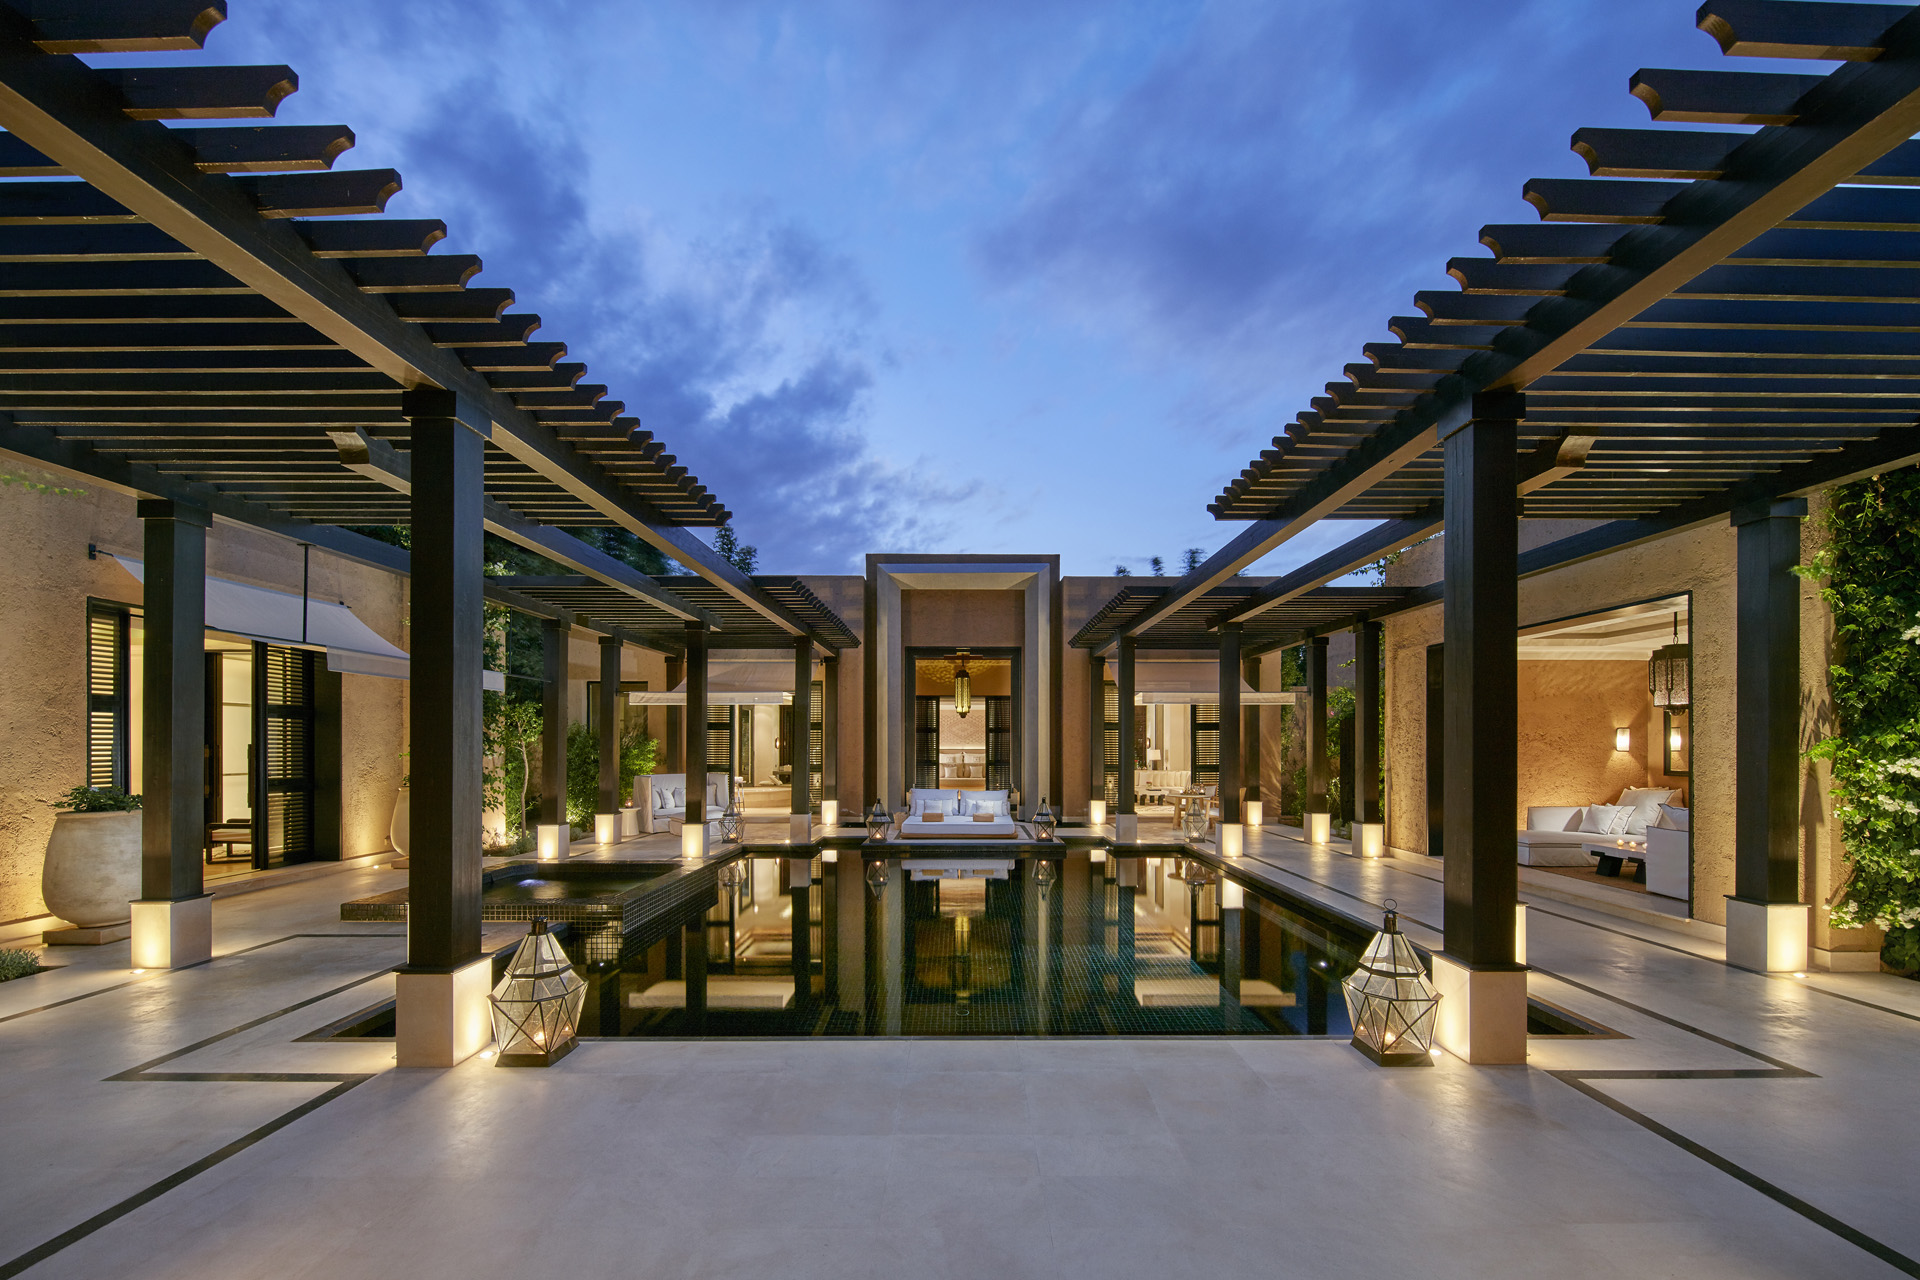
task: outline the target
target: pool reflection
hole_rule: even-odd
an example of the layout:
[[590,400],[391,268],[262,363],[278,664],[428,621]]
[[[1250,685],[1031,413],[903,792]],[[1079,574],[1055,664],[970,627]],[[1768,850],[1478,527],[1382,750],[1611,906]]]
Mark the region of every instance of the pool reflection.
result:
[[637,942],[619,962],[581,966],[590,986],[582,1035],[876,1036],[1350,1035],[1338,988],[1368,938],[1354,926],[1268,892],[1233,882],[1200,863],[1165,857],[1108,857],[1097,863],[1084,851],[1049,859],[888,859],[884,880],[856,855],[828,864],[768,857],[742,859],[740,883],[664,938]]

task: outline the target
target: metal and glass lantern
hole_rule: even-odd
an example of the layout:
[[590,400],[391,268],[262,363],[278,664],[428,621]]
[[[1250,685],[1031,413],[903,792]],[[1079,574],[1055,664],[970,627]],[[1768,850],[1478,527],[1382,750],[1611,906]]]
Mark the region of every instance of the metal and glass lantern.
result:
[[577,1029],[585,997],[586,983],[576,972],[544,920],[535,919],[513,956],[502,979],[489,995],[498,1066],[548,1066],[570,1052],[577,1044]]
[[954,708],[957,716],[965,718],[971,710],[971,677],[966,665],[969,657],[968,649],[960,648],[956,656],[957,667],[954,678]]
[[744,878],[740,862],[736,859],[728,862],[719,869],[718,876],[718,881],[721,887],[730,894],[736,891]]
[[1396,904],[1389,899],[1382,928],[1366,949],[1355,972],[1344,981],[1343,990],[1353,1030],[1352,1044],[1381,1066],[1430,1066],[1438,996],[1409,940],[1398,930]]
[[723,843],[737,843],[742,839],[743,829],[743,820],[738,799],[737,788],[730,788],[729,801],[718,823],[720,838]]
[[891,824],[891,817],[882,800],[876,798],[867,816],[867,825],[870,838],[874,840],[884,840],[888,828]]
[[885,859],[875,859],[868,862],[865,874],[867,884],[875,898],[879,898],[889,882],[889,869]]
[[1032,830],[1036,840],[1049,840],[1053,838],[1056,825],[1056,819],[1044,796],[1032,819]]
[[1050,859],[1041,858],[1035,860],[1033,868],[1033,879],[1043,901],[1047,898],[1049,889],[1058,877],[1058,871]]
[[1187,840],[1199,842],[1205,840],[1210,826],[1209,798],[1205,796],[1193,796],[1187,803],[1181,815],[1180,827],[1182,836]]
[[1683,709],[1690,705],[1690,645],[1680,642],[1678,636],[1678,616],[1676,612],[1673,622],[1673,642],[1656,650],[1648,661],[1649,688],[1655,707]]

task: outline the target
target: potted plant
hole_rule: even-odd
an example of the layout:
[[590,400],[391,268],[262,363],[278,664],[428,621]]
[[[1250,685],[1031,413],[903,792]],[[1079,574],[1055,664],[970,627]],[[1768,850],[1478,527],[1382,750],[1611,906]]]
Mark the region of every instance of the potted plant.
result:
[[53,806],[59,810],[45,852],[41,892],[49,912],[79,929],[94,929],[124,923],[130,918],[130,903],[141,895],[142,800],[115,787],[97,788],[75,787]]

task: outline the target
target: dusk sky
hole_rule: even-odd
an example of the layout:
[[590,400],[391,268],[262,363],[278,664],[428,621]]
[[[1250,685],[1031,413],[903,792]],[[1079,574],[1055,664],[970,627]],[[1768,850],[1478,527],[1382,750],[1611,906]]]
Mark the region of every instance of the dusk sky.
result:
[[[1534,219],[1519,193],[1527,177],[1585,175],[1566,142],[1577,126],[1646,124],[1626,85],[1637,67],[1724,65],[1714,43],[1692,27],[1696,0],[1269,0],[1265,3],[873,0],[495,3],[491,0],[241,0],[207,45],[217,61],[290,63],[302,78],[280,121],[349,123],[360,142],[336,167],[395,166],[405,178],[390,215],[443,217],[452,231],[442,251],[479,252],[488,266],[476,285],[508,285],[570,351],[727,504],[766,572],[853,572],[866,551],[1060,552],[1066,573],[1146,572],[1148,557],[1217,547],[1243,526],[1210,518],[1205,504],[1397,314],[1410,314],[1416,289],[1449,287],[1445,259],[1475,252],[1482,223]],[[1278,571],[1356,531],[1336,524],[1269,557],[1257,571]]]

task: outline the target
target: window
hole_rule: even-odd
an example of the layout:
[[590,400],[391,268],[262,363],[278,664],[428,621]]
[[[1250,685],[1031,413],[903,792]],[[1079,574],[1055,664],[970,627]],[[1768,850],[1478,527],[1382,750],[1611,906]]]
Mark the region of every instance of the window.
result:
[[1192,783],[1195,787],[1217,786],[1219,781],[1220,709],[1216,702],[1193,706],[1190,732]]
[[314,849],[314,768],[313,729],[314,653],[256,643],[254,651],[254,701],[257,785],[266,803],[254,805],[255,867],[308,860]]
[[89,787],[117,787],[127,791],[135,790],[130,773],[129,730],[129,618],[125,611],[90,603],[88,607],[87,692],[87,751],[86,782]]

